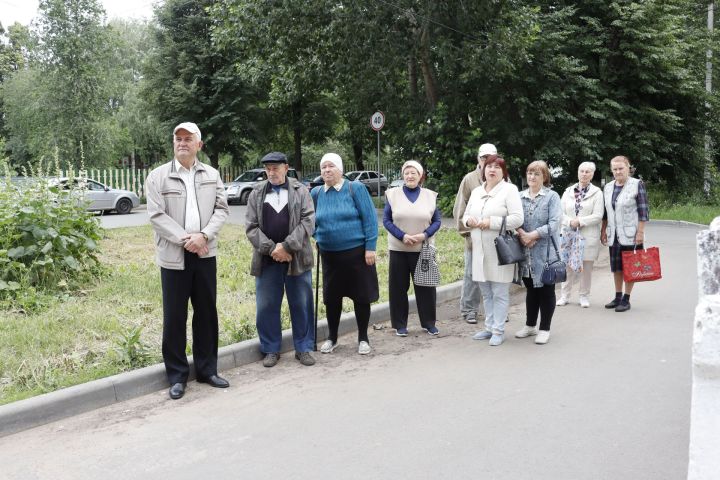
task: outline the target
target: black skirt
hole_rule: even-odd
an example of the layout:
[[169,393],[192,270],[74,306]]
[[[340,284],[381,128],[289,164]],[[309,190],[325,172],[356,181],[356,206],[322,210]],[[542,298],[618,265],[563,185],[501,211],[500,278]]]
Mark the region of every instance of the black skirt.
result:
[[365,261],[365,250],[364,245],[350,250],[338,251],[321,251],[323,286],[323,303],[329,304],[341,302],[343,297],[347,297],[358,303],[371,303],[377,301],[379,297],[379,289],[376,265],[368,266]]

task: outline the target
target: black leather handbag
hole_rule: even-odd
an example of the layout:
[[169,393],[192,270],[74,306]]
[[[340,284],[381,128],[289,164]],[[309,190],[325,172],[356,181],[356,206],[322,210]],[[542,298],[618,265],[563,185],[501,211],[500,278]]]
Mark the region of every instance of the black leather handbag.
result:
[[511,232],[506,230],[506,216],[503,216],[500,233],[494,240],[496,250],[498,259],[498,265],[508,265],[520,262],[525,258],[524,250],[520,243],[519,238]]
[[547,248],[547,259],[542,272],[541,278],[541,282],[545,285],[555,284],[565,282],[567,274],[566,269],[566,264],[560,258],[559,252],[554,237],[551,231],[550,236],[555,252],[556,260],[550,262],[550,254],[549,241]]

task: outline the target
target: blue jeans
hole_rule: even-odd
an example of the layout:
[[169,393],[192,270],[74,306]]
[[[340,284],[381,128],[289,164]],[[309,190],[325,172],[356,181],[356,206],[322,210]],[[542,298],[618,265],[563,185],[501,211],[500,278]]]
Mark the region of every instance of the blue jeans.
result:
[[509,283],[501,282],[485,281],[487,282],[477,282],[482,293],[485,311],[485,329],[495,334],[504,334],[505,325],[505,321],[507,317],[509,305]]
[[287,299],[290,311],[294,347],[297,352],[308,352],[314,350],[314,339],[312,273],[311,269],[298,276],[287,275],[288,263],[276,263],[269,265],[264,265],[260,276],[256,278],[256,325],[263,353],[280,353],[282,337],[281,316],[281,306],[284,293],[287,293]]
[[480,306],[482,300],[480,288],[477,283],[472,280],[472,251],[466,247],[464,251],[464,272],[460,303],[461,309],[461,313],[464,318],[477,316],[478,310],[482,314]]

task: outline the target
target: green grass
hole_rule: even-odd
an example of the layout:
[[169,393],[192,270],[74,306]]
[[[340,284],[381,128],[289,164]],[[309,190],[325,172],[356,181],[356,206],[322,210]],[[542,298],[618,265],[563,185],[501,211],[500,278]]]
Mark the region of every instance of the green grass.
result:
[[[0,313],[0,405],[161,361],[162,306],[159,269],[154,263],[154,251],[151,228],[146,226],[105,231],[100,258],[108,273],[96,283],[70,297],[55,300],[48,309],[36,314],[5,311]],[[254,278],[249,273],[251,247],[245,236],[243,227],[227,224],[222,231],[218,264],[218,308],[220,323],[220,346],[256,337],[255,325]],[[442,228],[436,236],[443,284],[451,283],[461,278],[463,270],[463,241],[455,231]],[[386,233],[382,228],[378,246],[378,272],[380,283],[380,302],[387,301],[388,254]],[[289,314],[284,301],[283,314],[284,329],[289,327]],[[144,351],[145,346],[148,355],[131,355],[138,351]],[[139,340],[131,334],[142,328]],[[321,299],[320,318],[324,318],[324,307]],[[346,311],[351,310],[351,301],[344,305]]]
[[688,204],[676,204],[670,205],[665,204],[652,207],[651,205],[650,214],[651,220],[678,220],[691,222],[705,225],[709,225],[715,217],[720,216],[720,206]]

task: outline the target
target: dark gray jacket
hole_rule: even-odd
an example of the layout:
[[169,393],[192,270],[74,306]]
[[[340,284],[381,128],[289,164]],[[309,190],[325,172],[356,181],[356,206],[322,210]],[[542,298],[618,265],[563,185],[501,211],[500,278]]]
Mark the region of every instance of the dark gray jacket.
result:
[[[305,186],[294,178],[288,178],[288,192],[289,234],[282,243],[284,249],[292,255],[288,275],[298,275],[312,269],[314,260],[311,242],[311,237],[315,227],[315,215],[314,206],[309,192]],[[260,276],[262,269],[262,256],[271,254],[277,244],[266,236],[263,230],[263,223],[262,212],[267,190],[268,181],[266,180],[253,187],[248,199],[246,213],[246,236],[254,248],[250,273],[254,276]]]

